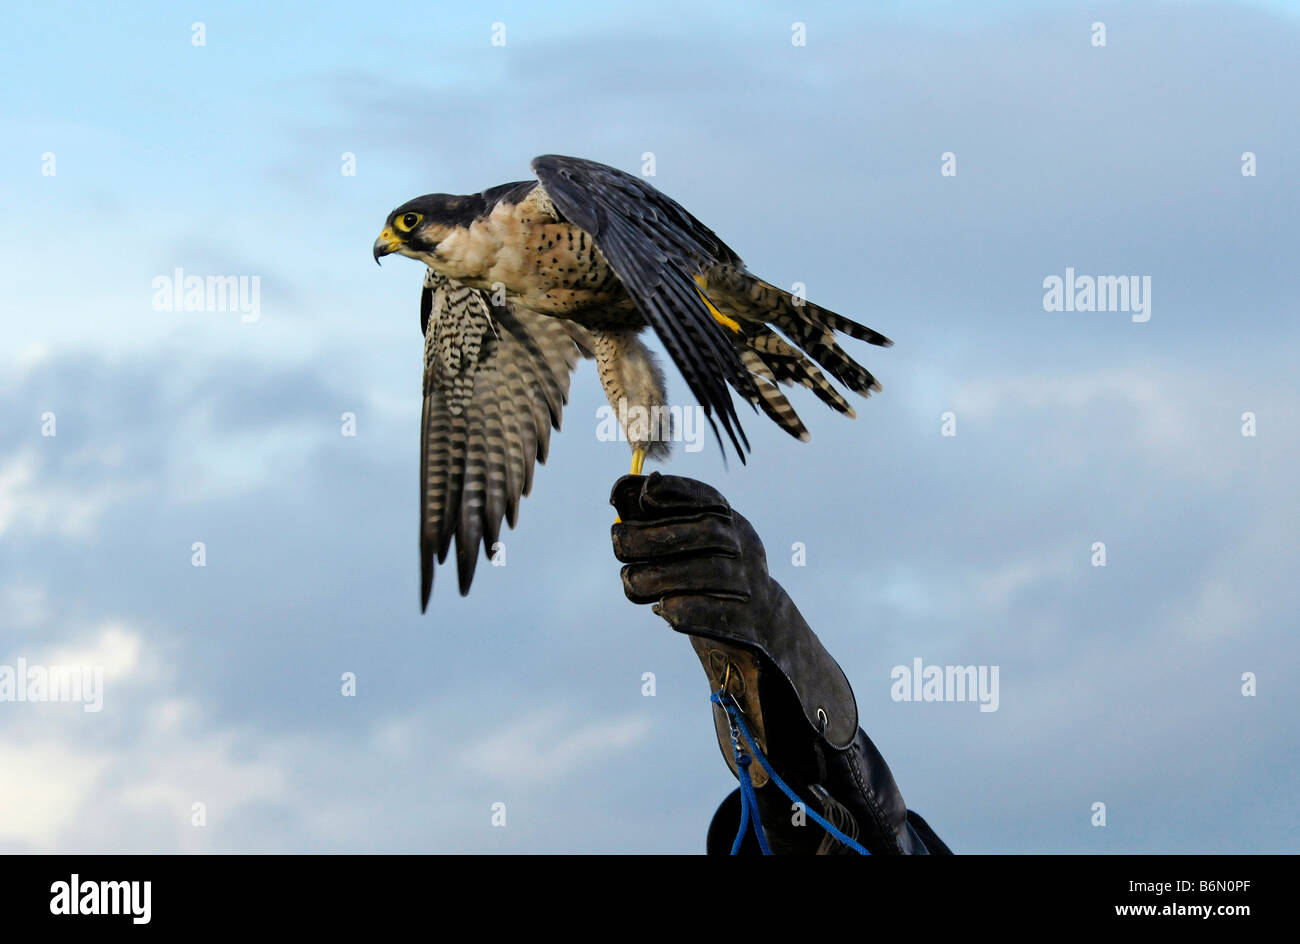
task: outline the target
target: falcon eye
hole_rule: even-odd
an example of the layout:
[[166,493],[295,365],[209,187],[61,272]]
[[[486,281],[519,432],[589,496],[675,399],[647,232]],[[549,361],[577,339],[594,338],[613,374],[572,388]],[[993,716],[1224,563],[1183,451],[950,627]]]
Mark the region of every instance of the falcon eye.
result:
[[401,217],[395,220],[395,224],[400,231],[409,233],[423,218],[422,214],[412,212],[408,212]]

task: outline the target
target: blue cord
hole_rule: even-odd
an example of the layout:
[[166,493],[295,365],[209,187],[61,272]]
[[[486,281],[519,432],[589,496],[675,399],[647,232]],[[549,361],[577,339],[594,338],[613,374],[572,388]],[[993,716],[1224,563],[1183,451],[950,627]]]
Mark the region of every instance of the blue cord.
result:
[[771,855],[759,814],[756,796],[749,771],[749,767],[752,762],[750,756],[742,751],[739,742],[739,732],[736,724],[732,723],[731,730],[733,749],[736,759],[741,792],[741,823],[731,851],[731,855],[738,855],[746,833],[749,821],[752,817],[754,830],[763,855]]
[[739,831],[733,843],[731,854],[738,855],[752,817],[755,834],[763,854],[772,855],[761,822],[749,767],[753,759],[739,747],[741,735],[770,778],[793,803],[799,804],[808,815],[834,838],[862,855],[870,854],[862,845],[839,830],[800,799],[775,772],[745,725],[734,699],[722,689],[711,695],[711,701],[723,707],[729,717],[733,750],[736,760],[741,793],[741,819]]

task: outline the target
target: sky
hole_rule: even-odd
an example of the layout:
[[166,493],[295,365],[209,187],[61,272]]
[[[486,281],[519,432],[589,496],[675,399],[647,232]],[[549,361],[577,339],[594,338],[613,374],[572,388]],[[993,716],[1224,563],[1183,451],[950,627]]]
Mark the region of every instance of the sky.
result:
[[[1300,401],[1295,380],[1300,236],[1300,4],[1136,3],[638,4],[317,4],[310,13],[258,4],[7,5],[0,15],[2,324],[0,359],[0,663],[101,669],[101,711],[74,702],[0,701],[0,852],[164,852],[700,853],[713,809],[734,786],[711,729],[707,681],[687,641],[624,596],[609,541],[608,489],[628,465],[627,447],[596,436],[603,395],[590,362],[577,370],[564,422],[498,567],[482,565],[467,599],[442,570],[427,615],[418,611],[419,265],[397,257],[375,267],[370,247],[391,208],[422,192],[466,193],[527,177],[530,158],[555,151],[639,171],[653,154],[655,184],[713,227],[759,275],[890,335],[893,349],[847,344],[884,385],[849,421],[793,393],[813,439],[801,445],[746,408],[749,464],[679,448],[666,470],[711,482],[756,526],[778,579],[853,681],[862,725],[886,757],[906,799],[958,853],[1300,852],[1297,812]],[[1149,321],[1122,311],[1046,310],[1045,279],[1075,275],[1149,277]],[[998,667],[998,704],[896,700],[893,671],[923,665]],[[156,286],[176,272],[258,280],[255,310],[164,310]],[[673,402],[691,401],[670,367]]]

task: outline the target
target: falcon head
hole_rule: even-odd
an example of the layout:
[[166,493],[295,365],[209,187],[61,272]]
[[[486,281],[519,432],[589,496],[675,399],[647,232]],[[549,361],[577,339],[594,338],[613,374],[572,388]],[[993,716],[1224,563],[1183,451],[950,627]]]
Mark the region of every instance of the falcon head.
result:
[[439,244],[455,232],[465,230],[479,217],[482,209],[482,200],[479,195],[465,196],[442,194],[429,194],[412,199],[389,214],[383,230],[374,245],[373,253],[377,264],[381,256],[396,253],[420,260],[437,269]]

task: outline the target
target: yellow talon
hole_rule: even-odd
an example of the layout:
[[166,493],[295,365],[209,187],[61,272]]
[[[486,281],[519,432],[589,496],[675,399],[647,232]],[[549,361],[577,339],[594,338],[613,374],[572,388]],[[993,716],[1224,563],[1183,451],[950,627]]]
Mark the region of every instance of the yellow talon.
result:
[[735,333],[740,333],[741,329],[739,323],[720,312],[711,302],[703,290],[706,284],[705,277],[697,274],[694,279],[698,286],[697,292],[716,321],[728,328]]

